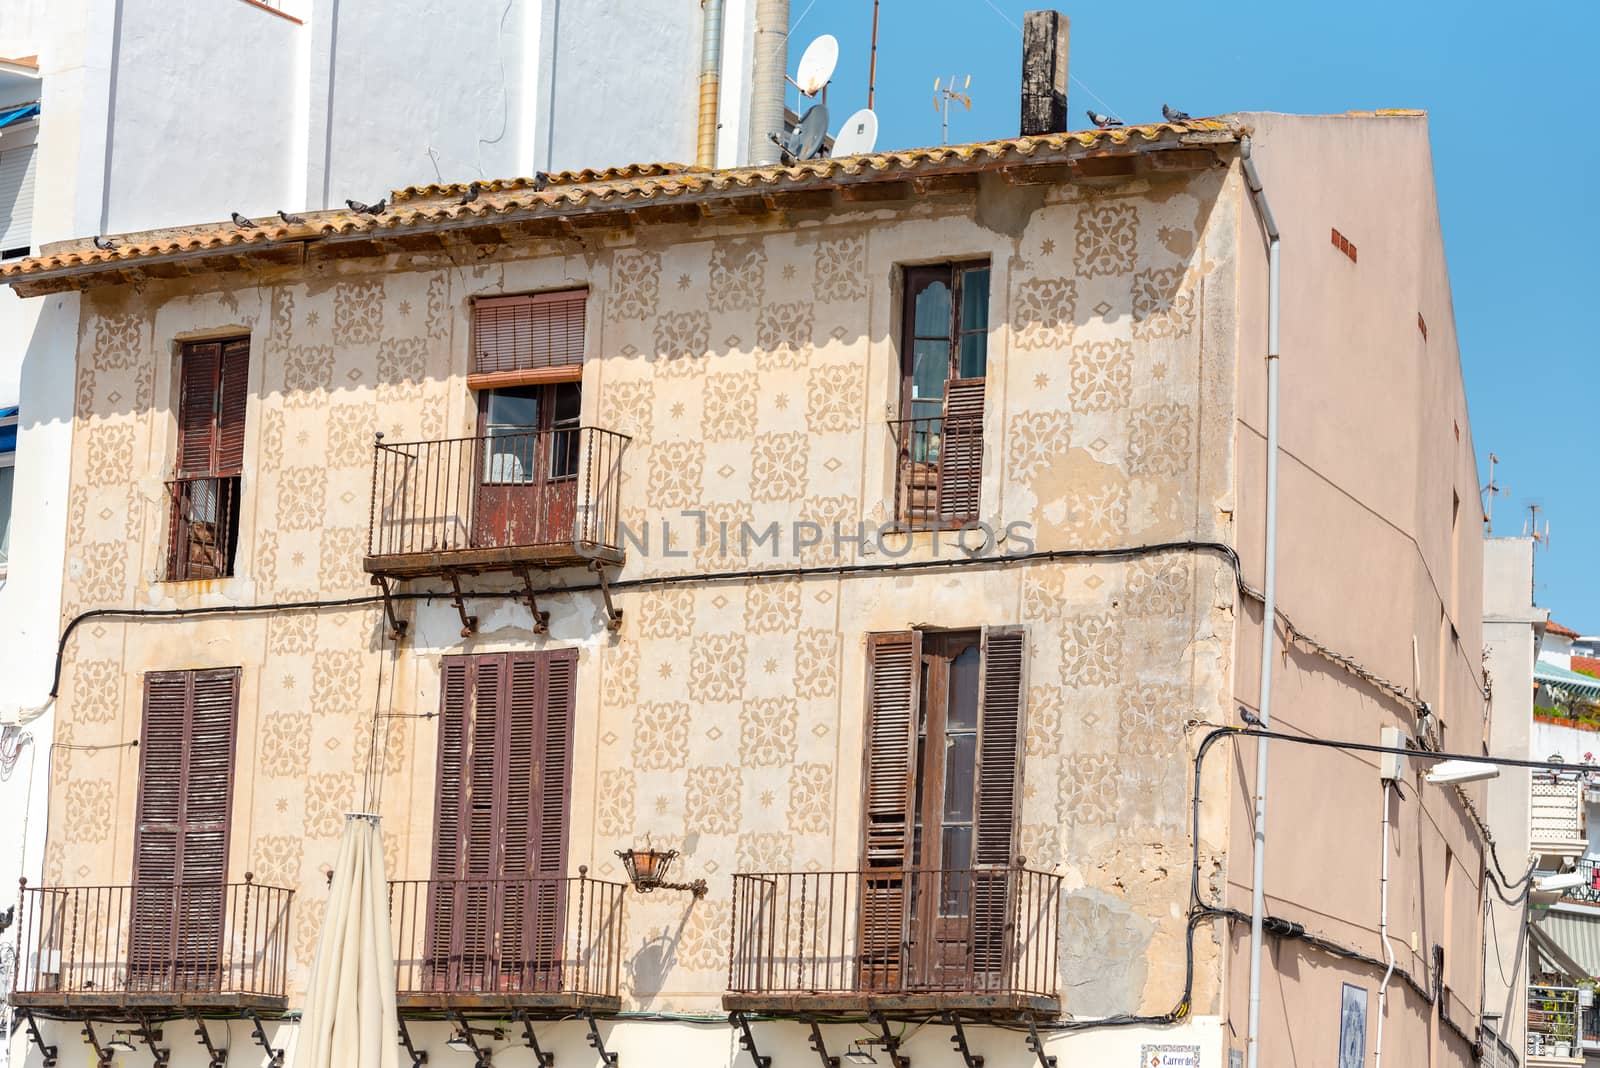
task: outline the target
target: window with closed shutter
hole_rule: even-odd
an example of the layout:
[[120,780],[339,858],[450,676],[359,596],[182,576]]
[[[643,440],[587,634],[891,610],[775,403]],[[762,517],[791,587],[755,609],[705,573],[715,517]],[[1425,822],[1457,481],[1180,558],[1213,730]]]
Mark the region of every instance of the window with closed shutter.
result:
[[913,527],[935,528],[956,526],[977,518],[980,510],[985,383],[986,379],[990,269],[988,261],[905,267],[905,298],[901,330],[901,418],[894,423],[897,442],[896,519]]
[[562,369],[580,369],[584,358],[586,289],[479,299],[473,303],[473,374],[484,375],[536,372],[558,372]]
[[240,672],[239,668],[150,673],[146,675],[134,855],[134,883],[129,952],[130,982],[134,987],[158,990],[215,990],[221,982],[221,958]]
[[0,149],[0,260],[25,256],[31,251],[36,166],[36,145],[24,145],[20,147]]
[[443,666],[436,825],[427,940],[434,985],[440,990],[533,991],[553,989],[560,981],[576,657],[575,649],[540,653],[514,653],[445,658]]
[[248,393],[249,342],[242,339],[185,343],[180,356],[178,396],[178,439],[174,479],[169,484],[170,498],[167,579],[177,581],[223,577],[233,574],[237,541]]
[[1011,627],[966,631],[918,631],[870,635],[861,914],[861,978],[864,989],[963,988],[1001,970],[1020,788],[1026,647],[1025,632]]

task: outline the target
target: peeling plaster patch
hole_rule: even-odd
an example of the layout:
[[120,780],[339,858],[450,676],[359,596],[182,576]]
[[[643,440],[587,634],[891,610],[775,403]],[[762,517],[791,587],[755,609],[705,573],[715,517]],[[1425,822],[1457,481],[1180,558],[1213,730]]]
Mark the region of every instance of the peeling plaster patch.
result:
[[1061,912],[1061,968],[1064,990],[1064,1010],[1079,1016],[1106,1016],[1136,1011],[1143,997],[1146,975],[1146,953],[1155,931],[1154,924],[1124,898],[1098,890],[1085,889],[1064,897]]

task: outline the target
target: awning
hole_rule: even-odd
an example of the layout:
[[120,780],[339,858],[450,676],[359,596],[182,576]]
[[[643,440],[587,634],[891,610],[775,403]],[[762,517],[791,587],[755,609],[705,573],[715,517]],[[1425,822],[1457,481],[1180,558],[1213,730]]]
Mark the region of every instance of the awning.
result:
[[1562,668],[1549,662],[1539,661],[1535,665],[1534,678],[1537,683],[1553,687],[1566,694],[1600,700],[1600,679]]
[[305,1007],[289,1059],[292,1068],[398,1068],[397,1021],[394,967],[381,836],[378,816],[349,813],[309,980]]
[[0,109],[0,128],[24,121],[40,114],[40,105],[38,101],[27,104],[7,109]]
[[1535,944],[1547,961],[1557,966],[1553,969],[1577,979],[1600,976],[1600,914],[1591,915],[1550,908],[1529,930]]

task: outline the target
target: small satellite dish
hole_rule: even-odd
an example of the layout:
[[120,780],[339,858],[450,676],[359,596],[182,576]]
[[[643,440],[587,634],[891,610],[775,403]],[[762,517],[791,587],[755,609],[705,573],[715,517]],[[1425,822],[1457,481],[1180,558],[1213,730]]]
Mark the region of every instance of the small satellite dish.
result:
[[809,108],[790,134],[787,151],[798,160],[806,160],[815,157],[826,139],[828,124],[828,114],[826,106],[819,103]]
[[840,131],[836,136],[832,150],[832,156],[837,157],[868,153],[873,150],[878,132],[878,121],[874,112],[869,107],[857,111],[846,119]]
[[837,39],[831,35],[824,34],[813,41],[806,49],[799,63],[795,84],[803,94],[809,97],[817,94],[829,83],[837,63],[839,50]]

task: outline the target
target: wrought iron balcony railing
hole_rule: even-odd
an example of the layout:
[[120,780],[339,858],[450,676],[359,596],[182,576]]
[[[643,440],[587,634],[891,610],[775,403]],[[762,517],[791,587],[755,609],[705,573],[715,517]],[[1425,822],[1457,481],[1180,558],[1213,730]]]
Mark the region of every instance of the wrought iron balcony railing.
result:
[[563,565],[591,560],[620,562],[622,555],[619,527],[622,454],[630,440],[628,436],[592,427],[501,433],[442,440],[376,444],[366,571],[381,574],[418,574],[450,567]]
[[293,890],[254,883],[248,876],[244,883],[193,882],[71,887],[30,887],[23,881],[20,897],[14,1002],[21,1007],[117,1004],[280,1007],[285,996],[289,957],[288,929]]
[[911,529],[941,529],[960,526],[979,517],[983,447],[983,423],[981,407],[974,413],[903,419],[889,422],[896,446],[895,521]]
[[233,574],[239,522],[240,477],[178,478],[167,483],[169,501],[166,576],[167,581],[187,581],[226,577]]
[[624,885],[590,878],[582,868],[578,877],[435,880],[398,880],[389,882],[389,903],[399,999],[403,1007],[467,1008],[542,1005],[579,1008],[616,1008],[619,996]]
[[1061,875],[1015,867],[950,870],[876,869],[811,873],[741,873],[734,876],[733,924],[727,1004],[730,1009],[849,1006],[862,1002],[1052,1011],[1058,1007],[1058,915]]

